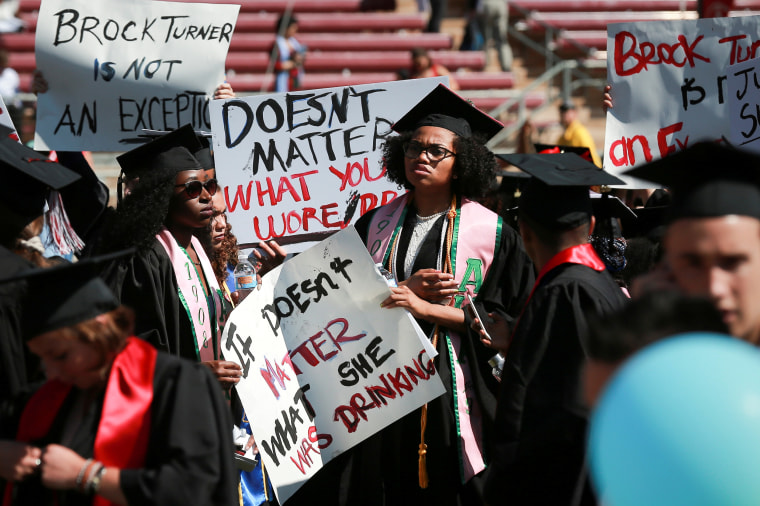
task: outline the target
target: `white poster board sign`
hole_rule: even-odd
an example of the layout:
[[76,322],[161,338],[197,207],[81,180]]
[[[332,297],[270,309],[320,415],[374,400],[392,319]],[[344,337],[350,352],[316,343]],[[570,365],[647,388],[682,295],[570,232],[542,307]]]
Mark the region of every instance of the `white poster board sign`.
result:
[[[391,126],[439,83],[448,83],[448,77],[432,78],[263,95],[212,102],[210,107],[214,154],[218,178],[222,183],[228,210],[228,219],[240,244],[252,244],[271,239],[286,243],[320,240],[352,223],[368,210],[385,204],[406,191],[387,181],[381,162],[381,150],[384,139],[391,134]],[[304,249],[294,245],[289,252]]]
[[635,187],[644,188],[653,184],[620,175],[625,170],[682,149],[701,140],[728,139],[730,127],[729,121],[727,75],[728,66],[754,57],[760,38],[760,16],[612,24],[608,26],[608,80],[611,85],[614,107],[608,111],[606,122],[604,168]]
[[760,153],[760,58],[756,58],[728,67],[728,97],[730,116],[730,142],[737,147]]
[[444,393],[444,387],[433,365],[431,344],[418,331],[405,309],[381,309],[380,304],[390,293],[354,227],[348,227],[288,261],[264,277],[261,289],[253,291],[232,313],[223,331],[221,345],[225,358],[241,365],[244,376],[236,387],[247,414],[261,455],[281,505],[327,462],[408,413]]
[[8,135],[14,140],[20,142],[20,138],[17,131],[15,126],[13,123],[7,107],[6,106],[1,96],[0,98],[0,124],[13,130],[14,131]]
[[216,87],[223,82],[226,56],[240,6],[233,5],[168,2],[140,0],[43,0],[39,13],[35,42],[36,61],[49,85],[49,91],[38,96],[35,149],[110,151],[126,151],[132,147],[126,140],[136,138],[143,129],[172,130],[190,122],[196,130],[210,130],[208,103]]

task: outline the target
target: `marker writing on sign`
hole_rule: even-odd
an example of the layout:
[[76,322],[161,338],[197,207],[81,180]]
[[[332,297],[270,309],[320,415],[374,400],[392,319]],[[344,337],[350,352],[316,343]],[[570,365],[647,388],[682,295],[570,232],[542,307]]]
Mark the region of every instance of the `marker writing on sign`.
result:
[[166,43],[172,40],[196,40],[224,42],[229,44],[234,26],[230,22],[219,25],[208,23],[195,24],[187,21],[188,15],[167,15],[156,18],[140,18],[136,20],[119,21],[112,19],[103,20],[92,15],[82,16],[77,9],[64,9],[53,14],[57,19],[53,46],[70,43],[87,44],[96,43],[100,45],[118,40],[128,42],[144,42],[148,40],[160,43]]
[[[262,317],[268,322],[273,333],[277,337],[281,319],[291,316],[296,311],[302,315],[312,303],[317,303],[324,297],[329,295],[328,287],[332,292],[338,290],[341,286],[334,282],[328,272],[321,272],[312,279],[308,279],[291,285],[285,289],[286,296],[277,296],[271,303],[264,306],[261,311]],[[344,260],[336,256],[329,264],[330,269],[336,274],[340,274],[351,284],[351,279],[346,268],[354,262],[350,259]]]

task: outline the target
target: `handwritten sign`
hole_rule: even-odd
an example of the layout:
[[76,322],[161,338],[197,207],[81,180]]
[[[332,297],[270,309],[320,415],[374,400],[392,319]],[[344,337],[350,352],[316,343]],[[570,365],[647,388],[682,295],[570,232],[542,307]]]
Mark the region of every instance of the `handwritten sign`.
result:
[[49,84],[49,92],[38,95],[35,149],[125,151],[131,148],[124,140],[136,138],[143,129],[168,130],[190,123],[198,130],[210,130],[208,111],[209,96],[224,79],[224,64],[240,5],[230,5],[131,0],[127,2],[119,0],[43,0],[39,13],[35,43],[37,64]]
[[391,135],[391,126],[439,83],[448,83],[448,77],[433,78],[274,94],[212,102],[210,107],[215,161],[219,178],[224,185],[229,220],[241,244],[252,244],[275,238],[282,243],[320,240],[352,223],[368,210],[387,203],[404,191],[386,180],[381,162],[381,149],[385,138]]
[[760,57],[730,66],[728,70],[728,97],[730,116],[730,142],[734,145],[751,151],[760,152]]
[[222,348],[225,358],[241,365],[244,376],[236,387],[249,418],[260,453],[282,504],[325,464],[338,455],[444,392],[444,387],[432,362],[433,350],[404,309],[382,309],[379,303],[388,296],[389,290],[353,227],[349,227],[300,254],[265,276],[260,290],[255,290],[232,313],[222,334]]
[[614,108],[607,113],[604,168],[638,188],[649,187],[651,183],[630,179],[620,174],[627,169],[682,149],[698,141],[728,138],[730,126],[728,105],[727,66],[755,57],[760,43],[760,16],[614,24],[608,25],[608,79],[612,87]]

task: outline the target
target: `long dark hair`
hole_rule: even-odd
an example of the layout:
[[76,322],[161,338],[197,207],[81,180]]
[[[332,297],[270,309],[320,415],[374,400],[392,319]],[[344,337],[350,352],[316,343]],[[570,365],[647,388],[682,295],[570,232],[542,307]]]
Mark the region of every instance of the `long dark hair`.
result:
[[139,182],[129,196],[122,201],[106,227],[100,247],[101,252],[115,251],[135,246],[138,250],[144,250],[150,248],[157,233],[165,226],[174,193],[174,186],[177,172],[175,168],[161,167],[141,177]]

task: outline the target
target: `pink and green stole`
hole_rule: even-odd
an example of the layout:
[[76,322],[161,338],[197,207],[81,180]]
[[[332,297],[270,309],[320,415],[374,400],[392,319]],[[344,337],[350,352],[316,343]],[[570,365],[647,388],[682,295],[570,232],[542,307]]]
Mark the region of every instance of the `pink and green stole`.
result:
[[[173,266],[178,287],[178,295],[190,321],[193,332],[197,358],[202,362],[214,360],[218,360],[220,356],[219,340],[217,334],[222,316],[221,298],[221,292],[209,260],[197,238],[193,237],[191,241],[201,264],[202,272],[198,271],[187,252],[167,229],[164,229],[155,236],[167,253]],[[208,287],[213,296],[215,308],[216,321],[211,321],[208,304],[201,279],[201,274],[205,274]]]
[[[455,297],[455,306],[461,308],[466,303],[464,293],[468,292],[474,297],[478,292],[492,263],[501,236],[502,220],[498,215],[477,203],[463,198],[455,219],[451,255],[453,272],[460,293]],[[476,400],[475,393],[472,389],[471,372],[467,363],[460,363],[458,357],[461,353],[462,336],[446,328],[446,343],[450,358],[450,367],[455,381],[453,387],[460,455],[460,472],[463,484],[486,467],[481,450],[483,445],[481,412],[477,402],[468,403],[468,399]],[[408,208],[409,193],[376,210],[370,222],[367,243],[368,249],[375,262],[386,266],[396,260],[391,258],[390,246],[401,231]]]

